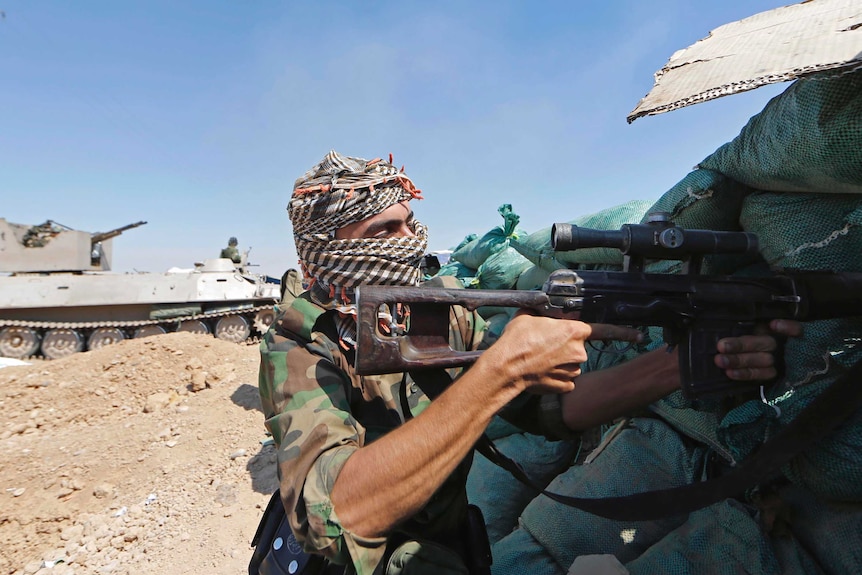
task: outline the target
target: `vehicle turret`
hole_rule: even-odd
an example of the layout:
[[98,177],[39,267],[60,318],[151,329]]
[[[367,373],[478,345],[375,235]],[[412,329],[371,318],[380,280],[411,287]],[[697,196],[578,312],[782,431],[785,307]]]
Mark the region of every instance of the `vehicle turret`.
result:
[[27,225],[11,223],[0,217],[0,272],[15,273],[33,273],[107,271],[111,270],[112,244],[111,240],[125,231],[148,223],[141,221],[105,232],[91,233],[70,228],[52,220],[36,225]]

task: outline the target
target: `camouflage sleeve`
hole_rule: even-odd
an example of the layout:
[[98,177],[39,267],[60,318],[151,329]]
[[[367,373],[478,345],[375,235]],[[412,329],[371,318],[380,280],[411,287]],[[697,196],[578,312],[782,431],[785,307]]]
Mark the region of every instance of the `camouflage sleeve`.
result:
[[[272,328],[261,343],[261,362],[259,374],[259,386],[266,427],[272,434],[278,448],[277,457],[281,496],[293,531],[308,551],[322,554],[341,564],[349,563],[348,547],[353,547],[334,512],[330,494],[336,478],[346,460],[365,441],[365,431],[350,413],[346,391],[350,386],[347,376],[336,364],[322,336],[311,342],[300,343]],[[375,542],[364,542],[365,546],[374,547]]]

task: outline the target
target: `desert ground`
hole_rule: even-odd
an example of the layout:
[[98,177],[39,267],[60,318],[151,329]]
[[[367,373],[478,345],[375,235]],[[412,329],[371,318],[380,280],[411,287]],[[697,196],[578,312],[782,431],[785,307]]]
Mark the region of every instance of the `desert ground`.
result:
[[253,536],[263,509],[276,485],[274,448],[266,434],[257,391],[258,345],[234,344],[206,335],[175,333],[127,341],[53,361],[31,360],[30,364],[0,368],[0,533],[0,573],[52,575],[85,574],[226,575],[246,572]]

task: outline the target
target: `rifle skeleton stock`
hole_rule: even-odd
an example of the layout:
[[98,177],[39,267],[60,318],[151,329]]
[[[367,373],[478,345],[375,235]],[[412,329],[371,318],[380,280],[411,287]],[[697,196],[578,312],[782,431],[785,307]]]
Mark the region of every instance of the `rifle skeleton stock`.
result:
[[[564,269],[552,272],[541,290],[481,290],[394,286],[359,286],[356,372],[362,375],[465,366],[477,360],[481,351],[455,351],[449,345],[449,307],[457,305],[472,310],[484,305],[527,309],[544,316],[618,325],[663,327],[665,343],[679,347],[680,369],[683,393],[690,398],[736,394],[762,384],[731,381],[713,362],[718,339],[753,333],[755,324],[775,319],[807,321],[862,315],[862,273],[846,273],[782,270],[765,277],[699,275],[703,255],[709,254],[757,254],[757,237],[744,232],[678,229],[664,214],[653,214],[647,224],[626,224],[618,231],[589,230],[566,224],[555,224],[552,229],[552,245],[557,252],[590,247],[612,247],[623,252],[623,271],[579,271]],[[409,304],[411,322],[407,334],[384,335],[379,328],[378,312],[382,305]],[[644,259],[681,260],[684,264],[682,274],[644,273]]]

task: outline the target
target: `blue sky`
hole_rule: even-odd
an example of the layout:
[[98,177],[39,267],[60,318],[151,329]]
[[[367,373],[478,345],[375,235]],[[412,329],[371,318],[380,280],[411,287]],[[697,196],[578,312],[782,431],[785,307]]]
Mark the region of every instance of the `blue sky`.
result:
[[656,199],[716,148],[736,135],[748,119],[788,85],[770,86],[626,124],[626,116],[653,85],[653,75],[675,51],[690,45],[719,25],[790,3],[773,0],[691,0],[403,2],[150,1],[146,2],[0,0],[0,163],[0,216],[14,223],[35,224],[51,219],[77,229],[99,232],[143,219],[149,223],[114,240],[114,270],[163,271],[214,256],[235,235],[260,273],[277,276],[297,262],[285,207],[295,179],[332,150],[365,158],[393,156],[427,198],[413,206],[418,218],[430,226],[431,250],[453,247],[468,233],[482,234],[502,222],[496,207],[510,202],[528,233],[634,199]]

